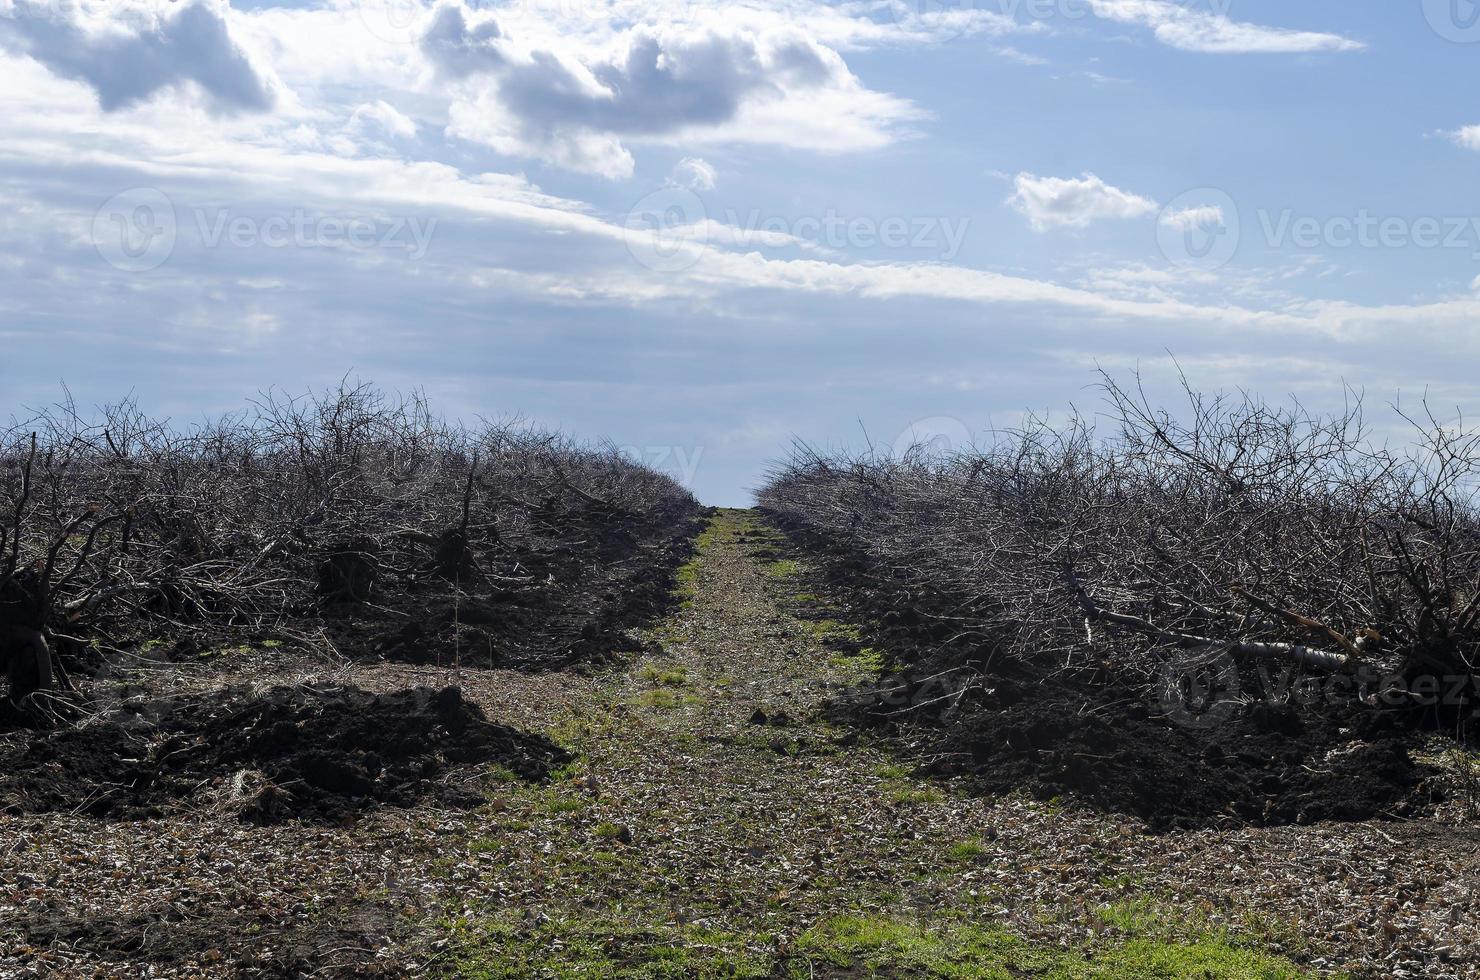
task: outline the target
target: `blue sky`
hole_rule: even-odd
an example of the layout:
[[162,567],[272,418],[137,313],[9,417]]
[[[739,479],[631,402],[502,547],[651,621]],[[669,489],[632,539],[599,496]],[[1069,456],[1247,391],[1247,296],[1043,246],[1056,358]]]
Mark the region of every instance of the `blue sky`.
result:
[[352,374],[394,388],[424,387],[448,415],[518,416],[614,444],[685,479],[708,503],[741,503],[793,436],[824,445],[893,445],[914,435],[959,442],[1022,416],[1095,407],[1094,368],[1144,372],[1154,393],[1172,382],[1171,351],[1194,382],[1336,406],[1351,384],[1377,405],[1428,396],[1442,415],[1476,410],[1480,284],[1480,106],[1469,84],[1480,48],[1480,8],[1464,0],[1395,4],[1254,0],[1028,0],[713,3],[708,0],[342,0],[304,5],[212,0],[0,0],[0,406],[18,412],[70,390],[85,405],[127,394],[181,422],[233,407],[267,384],[298,392]]

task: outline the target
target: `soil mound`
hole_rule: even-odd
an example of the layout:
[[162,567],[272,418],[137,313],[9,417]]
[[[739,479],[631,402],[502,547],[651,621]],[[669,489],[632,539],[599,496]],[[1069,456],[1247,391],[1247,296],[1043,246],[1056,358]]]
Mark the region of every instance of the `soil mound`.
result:
[[[1408,753],[1413,734],[1404,715],[1363,706],[1319,712],[1261,702],[1238,707],[1205,728],[1180,724],[1129,692],[1078,689],[1042,682],[1017,685],[1005,683],[994,693],[945,717],[909,724],[912,740],[922,742],[938,770],[965,775],[990,793],[1024,789],[1039,798],[1071,798],[1103,810],[1136,816],[1156,830],[1239,824],[1274,825],[1403,816],[1430,802],[1423,773]],[[840,703],[840,711],[891,725],[898,708],[867,694]]]
[[481,803],[474,767],[497,764],[526,779],[539,780],[570,756],[548,739],[492,723],[454,687],[409,689],[378,695],[353,687],[313,685],[254,691],[233,687],[203,695],[129,703],[104,720],[29,738],[0,750],[0,807],[14,812],[74,811],[105,818],[134,819],[158,816],[175,808],[217,805],[231,806],[245,819],[266,823],[295,818],[335,820],[376,804],[405,806],[430,797],[452,806]]

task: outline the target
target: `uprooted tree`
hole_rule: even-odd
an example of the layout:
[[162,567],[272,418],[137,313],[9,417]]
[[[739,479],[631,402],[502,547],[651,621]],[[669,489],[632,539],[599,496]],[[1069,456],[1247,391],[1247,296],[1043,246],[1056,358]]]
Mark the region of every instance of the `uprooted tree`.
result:
[[14,702],[68,681],[59,667],[66,651],[135,636],[195,630],[249,630],[297,624],[310,631],[320,610],[366,603],[389,578],[401,583],[436,578],[444,591],[524,602],[560,603],[562,587],[640,562],[634,551],[657,528],[672,536],[699,508],[690,494],[666,476],[638,465],[610,446],[588,447],[514,421],[471,429],[434,417],[422,396],[392,397],[367,385],[347,385],[319,396],[261,395],[247,410],[184,429],[148,417],[130,401],[84,416],[70,401],[0,428],[0,645]]
[[1334,416],[1239,396],[1200,396],[1184,383],[1186,404],[1174,412],[1154,409],[1139,384],[1124,386],[1106,375],[1103,386],[1112,433],[1102,435],[1083,417],[1059,428],[1036,423],[940,459],[918,449],[900,458],[822,454],[800,445],[775,471],[760,501],[794,532],[818,542],[832,572],[860,586],[863,600],[890,625],[903,621],[934,637],[930,667],[985,671],[1005,658],[1037,665],[1039,673],[1084,670],[1151,679],[1168,658],[1182,651],[1208,651],[1305,672],[1362,674],[1419,701],[1439,684],[1453,694],[1438,720],[1457,724],[1473,698],[1480,655],[1480,514],[1474,506],[1480,437],[1429,412],[1408,419],[1418,439],[1398,450],[1376,442],[1364,425],[1360,397]]

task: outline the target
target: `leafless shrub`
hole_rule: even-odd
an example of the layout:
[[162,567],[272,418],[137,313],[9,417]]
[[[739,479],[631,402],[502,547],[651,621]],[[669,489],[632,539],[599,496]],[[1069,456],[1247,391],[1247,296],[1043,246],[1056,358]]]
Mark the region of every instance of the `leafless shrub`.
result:
[[[12,651],[12,689],[20,695],[50,685],[49,645],[60,636],[108,631],[138,618],[255,628],[303,615],[327,599],[364,600],[367,584],[378,576],[445,574],[456,588],[535,588],[546,576],[577,577],[613,558],[612,539],[675,523],[698,506],[673,480],[630,462],[612,447],[584,447],[563,436],[511,424],[453,425],[433,415],[423,396],[393,397],[366,385],[346,385],[324,394],[292,397],[269,391],[241,412],[183,430],[147,417],[132,401],[110,406],[88,419],[69,401],[0,428],[0,630],[0,652]],[[334,574],[348,576],[335,596]]]
[[1061,428],[1037,423],[942,460],[913,450],[902,457],[823,455],[799,445],[772,474],[760,502],[798,533],[818,541],[834,572],[849,579],[888,623],[920,624],[949,663],[1012,657],[1047,670],[1057,666],[1108,669],[1149,678],[1173,650],[1215,650],[1318,672],[1367,671],[1402,678],[1461,678],[1470,690],[1480,652],[1480,526],[1474,495],[1480,436],[1425,413],[1411,420],[1418,439],[1402,450],[1372,443],[1358,397],[1336,415],[1266,403],[1250,396],[1201,396],[1184,383],[1186,404],[1177,412],[1154,409],[1139,386],[1103,378],[1108,435],[1080,416]]

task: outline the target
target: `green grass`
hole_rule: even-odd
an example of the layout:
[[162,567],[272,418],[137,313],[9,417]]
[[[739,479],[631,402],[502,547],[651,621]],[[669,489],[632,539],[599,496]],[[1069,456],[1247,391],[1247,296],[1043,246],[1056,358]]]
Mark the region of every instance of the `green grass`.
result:
[[634,702],[640,706],[657,710],[673,710],[693,702],[695,699],[688,695],[679,692],[669,687],[663,687],[643,691],[639,693]]
[[687,685],[689,681],[687,670],[684,666],[665,668],[650,664],[644,666],[638,674],[641,679],[657,686],[681,687]]
[[876,676],[883,673],[888,663],[888,658],[884,652],[872,647],[865,647],[855,653],[835,653],[829,658],[831,663],[836,666],[862,672],[870,676]]
[[1038,948],[999,927],[959,923],[932,929],[894,918],[843,916],[824,921],[796,940],[797,962],[788,963],[790,977],[814,976],[818,966],[846,970],[858,977],[913,977],[934,980],[1006,980],[1027,975],[1060,980],[1179,980],[1184,977],[1205,980],[1293,980],[1307,975],[1287,961],[1235,946],[1213,935],[1186,944],[1139,937],[1088,955]]
[[827,920],[800,936],[795,945],[801,962],[789,965],[792,977],[810,976],[818,965],[854,971],[854,975],[888,977],[901,976],[939,978],[943,980],[1006,980],[1023,972],[1040,971],[1053,966],[1054,958],[1036,951],[1004,930],[963,925],[933,932],[900,920],[882,917],[842,916]]
[[558,815],[582,812],[588,808],[589,803],[585,798],[570,796],[553,796],[545,802],[544,810],[551,815]]
[[1096,910],[1099,917],[1107,924],[1128,933],[1137,934],[1147,934],[1158,930],[1162,920],[1152,900],[1144,896],[1137,897],[1111,903]]
[[614,823],[604,821],[596,825],[593,829],[593,833],[597,838],[605,840],[613,840],[620,839],[628,833],[623,827]]
[[764,571],[768,578],[776,580],[782,580],[794,578],[800,574],[801,566],[797,561],[790,559],[782,559],[766,565]]
[[941,792],[932,788],[924,788],[904,787],[892,791],[889,796],[890,800],[896,804],[910,806],[937,803],[942,802],[944,798]]
[[972,839],[959,842],[948,848],[945,856],[950,860],[958,862],[968,862],[980,857],[987,852],[981,841]]

